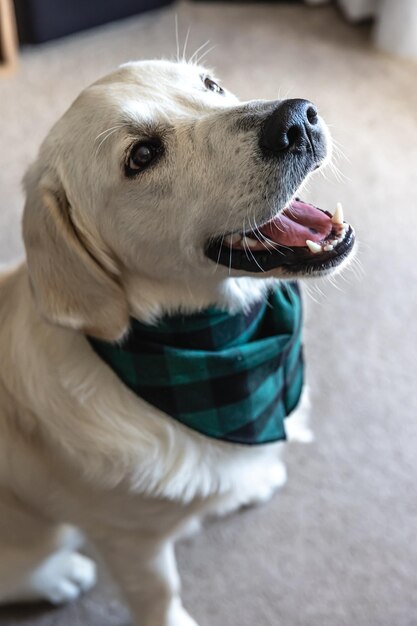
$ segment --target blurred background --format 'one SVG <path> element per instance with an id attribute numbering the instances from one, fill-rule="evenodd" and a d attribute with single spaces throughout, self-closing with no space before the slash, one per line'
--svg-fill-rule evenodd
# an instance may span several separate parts
<path id="1" fill-rule="evenodd" d="M 0 264 L 11 262 L 24 254 L 19 230 L 23 198 L 20 181 L 49 128 L 84 87 L 123 62 L 135 59 L 177 56 L 176 25 L 177 21 L 180 54 L 188 58 L 199 48 L 205 64 L 214 68 L 223 85 L 243 98 L 303 97 L 314 101 L 331 128 L 335 142 L 334 166 L 314 177 L 302 197 L 330 211 L 339 199 L 344 204 L 346 217 L 356 229 L 359 242 L 357 261 L 342 276 L 307 286 L 306 352 L 314 406 L 313 419 L 316 441 L 312 445 L 289 444 L 286 451 L 290 482 L 268 505 L 208 524 L 205 532 L 179 544 L 178 553 L 186 606 L 202 626 L 417 626 L 417 262 L 417 62 L 417 0 L 340 0 L 336 2 L 217 2 L 153 0 L 15 0 L 0 0 Z M 128 612 L 102 567 L 100 585 L 79 603 L 60 609 L 37 607 L 0 609 L 1 626 L 129 626 Z M 21 45 L 16 46 L 15 22 Z"/>

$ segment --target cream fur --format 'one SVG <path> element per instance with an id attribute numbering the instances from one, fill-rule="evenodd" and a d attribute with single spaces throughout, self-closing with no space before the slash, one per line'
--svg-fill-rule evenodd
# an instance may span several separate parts
<path id="1" fill-rule="evenodd" d="M 286 204 L 302 182 L 284 171 L 273 172 L 253 157 L 257 128 L 236 131 L 236 122 L 261 113 L 270 104 L 259 101 L 240 104 L 229 92 L 222 96 L 203 90 L 200 75 L 207 70 L 196 66 L 159 61 L 128 64 L 86 90 L 51 131 L 25 180 L 27 196 L 23 227 L 28 261 L 0 277 L 0 602 L 44 598 L 56 603 L 72 600 L 95 583 L 93 562 L 75 553 L 73 534 L 61 528 L 63 523 L 81 528 L 100 550 L 129 602 L 137 626 L 191 626 L 195 624 L 182 607 L 172 542 L 194 518 L 210 513 L 226 513 L 244 505 L 267 500 L 285 481 L 285 469 L 280 458 L 280 444 L 251 448 L 212 441 L 184 428 L 130 392 L 92 350 L 83 333 L 116 340 L 127 331 L 129 314 L 149 322 L 166 311 L 195 311 L 211 304 L 239 311 L 262 297 L 269 283 L 284 275 L 248 277 L 215 265 L 205 257 L 201 248 L 208 235 L 244 226 L 246 218 L 261 221 Z M 126 180 L 122 174 L 123 155 L 134 136 L 141 136 L 151 128 L 166 135 L 167 157 L 138 180 Z M 312 439 L 305 420 L 309 401 L 305 397 L 290 428 L 293 438 Z M 277 184 L 264 192 L 272 175 Z M 255 182 L 248 184 L 248 173 L 254 173 Z"/>

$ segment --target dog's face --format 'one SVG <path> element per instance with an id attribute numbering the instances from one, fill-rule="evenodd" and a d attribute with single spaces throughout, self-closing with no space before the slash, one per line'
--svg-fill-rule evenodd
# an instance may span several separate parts
<path id="1" fill-rule="evenodd" d="M 71 256 L 72 270 L 99 277 L 100 288 L 90 286 L 95 306 L 100 307 L 100 295 L 105 287 L 116 299 L 126 287 L 125 277 L 140 277 L 155 283 L 187 284 L 190 290 L 199 283 L 221 284 L 231 276 L 274 277 L 290 278 L 328 272 L 343 262 L 353 246 L 353 231 L 340 219 L 293 198 L 307 177 L 325 162 L 331 149 L 329 135 L 313 104 L 303 100 L 240 102 L 201 67 L 191 64 L 154 61 L 128 64 L 85 90 L 50 133 L 41 150 L 39 160 L 27 177 L 28 201 L 25 214 L 24 229 L 30 271 L 35 294 L 58 288 L 58 272 L 46 258 L 52 254 L 51 237 L 56 242 L 59 231 L 65 234 L 58 261 L 65 266 Z M 66 299 L 65 313 L 57 314 L 58 306 L 55 302 L 55 321 L 89 329 L 84 320 L 86 305 L 81 312 Z M 44 213 L 48 228 L 35 222 Z M 53 280 L 45 291 L 45 273 Z"/>

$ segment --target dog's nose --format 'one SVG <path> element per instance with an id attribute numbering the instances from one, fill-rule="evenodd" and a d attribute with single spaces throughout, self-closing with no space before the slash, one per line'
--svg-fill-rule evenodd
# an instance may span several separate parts
<path id="1" fill-rule="evenodd" d="M 277 106 L 264 122 L 262 129 L 260 142 L 261 148 L 265 154 L 279 155 L 286 152 L 293 151 L 306 151 L 310 145 L 314 152 L 314 141 L 321 136 L 321 132 L 317 108 L 310 101 L 301 99 L 290 99 L 280 102 Z"/>

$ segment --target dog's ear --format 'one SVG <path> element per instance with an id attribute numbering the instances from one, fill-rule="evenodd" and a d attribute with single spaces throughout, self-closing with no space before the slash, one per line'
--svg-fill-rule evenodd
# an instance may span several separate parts
<path id="1" fill-rule="evenodd" d="M 23 234 L 26 250 L 29 275 L 32 291 L 40 313 L 43 317 L 56 324 L 76 329 L 101 339 L 112 341 L 119 339 L 127 329 L 129 321 L 128 306 L 125 293 L 117 279 L 100 259 L 92 255 L 73 223 L 69 204 L 63 186 L 49 175 L 41 177 L 33 167 L 25 177 L 27 196 L 23 219 Z"/>

